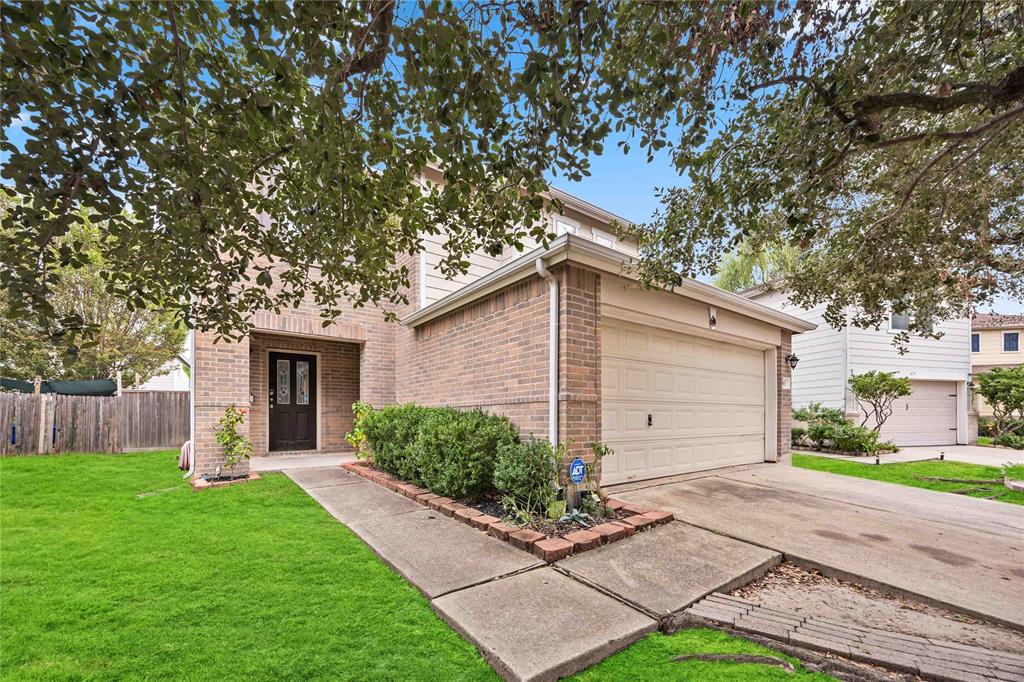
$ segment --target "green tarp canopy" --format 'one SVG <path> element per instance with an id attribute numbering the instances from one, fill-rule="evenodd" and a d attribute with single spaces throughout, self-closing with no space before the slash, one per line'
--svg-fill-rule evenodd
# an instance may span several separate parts
<path id="1" fill-rule="evenodd" d="M 41 393 L 47 394 L 94 396 L 115 396 L 117 389 L 115 381 L 110 379 L 95 379 L 93 380 L 69 381 L 48 380 L 41 382 Z M 30 394 L 34 392 L 34 383 L 30 381 L 24 381 L 6 378 L 0 378 L 0 385 L 6 390 Z"/>

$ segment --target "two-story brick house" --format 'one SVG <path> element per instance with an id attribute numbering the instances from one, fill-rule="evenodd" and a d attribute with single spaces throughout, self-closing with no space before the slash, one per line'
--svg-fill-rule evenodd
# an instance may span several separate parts
<path id="1" fill-rule="evenodd" d="M 351 404 L 359 399 L 377 406 L 399 402 L 474 407 L 509 416 L 524 431 L 561 442 L 571 439 L 576 452 L 587 457 L 591 441 L 606 441 L 616 452 L 603 461 L 601 476 L 606 484 L 772 459 L 789 450 L 790 369 L 786 362 L 792 334 L 812 329 L 813 324 L 694 280 L 672 290 L 642 290 L 627 271 L 638 249 L 612 226 L 625 222 L 594 205 L 557 191 L 564 212 L 550 216 L 552 232 L 560 236 L 547 245 L 495 256 L 476 254 L 466 275 L 449 281 L 437 270 L 442 240 L 428 237 L 421 253 L 401 257 L 412 276 L 409 308 L 394 310 L 399 321 L 390 323 L 374 308 L 351 309 L 325 328 L 314 304 L 276 314 L 264 312 L 253 317 L 253 331 L 239 343 L 214 343 L 212 334 L 195 333 L 194 430 L 197 475 L 214 472 L 222 457 L 214 438 L 216 422 L 230 404 L 250 407 L 246 428 L 258 455 L 300 451 L 339 452 L 349 449 L 343 436 L 352 426 Z"/>

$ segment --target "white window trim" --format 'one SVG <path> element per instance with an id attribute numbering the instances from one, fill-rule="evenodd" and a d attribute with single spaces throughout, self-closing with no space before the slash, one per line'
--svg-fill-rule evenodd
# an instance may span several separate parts
<path id="1" fill-rule="evenodd" d="M 561 215 L 556 214 L 552 216 L 552 231 L 558 236 L 560 236 L 567 233 L 577 235 L 580 233 L 581 226 L 579 222 Z M 560 224 L 564 226 L 565 232 L 559 231 Z"/>
<path id="2" fill-rule="evenodd" d="M 981 353 L 981 343 L 980 332 L 972 332 L 971 337 L 971 353 Z M 978 350 L 974 350 L 974 340 L 976 337 L 978 340 Z"/>
<path id="3" fill-rule="evenodd" d="M 1011 331 L 1003 331 L 1001 335 L 1001 342 L 1002 340 L 1001 351 L 1003 353 L 1017 353 L 1021 352 L 1020 348 L 1021 342 L 1021 332 L 1017 330 L 1013 330 Z M 1006 336 L 1010 334 L 1017 334 L 1018 342 L 1018 347 L 1016 351 L 1006 350 Z"/>

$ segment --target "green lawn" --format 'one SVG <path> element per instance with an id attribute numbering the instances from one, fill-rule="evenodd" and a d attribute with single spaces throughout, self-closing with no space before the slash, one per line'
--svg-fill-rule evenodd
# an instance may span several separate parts
<path id="1" fill-rule="evenodd" d="M 194 679 L 497 680 L 481 656 L 432 612 L 426 600 L 285 476 L 267 475 L 259 482 L 194 493 L 175 469 L 176 452 L 123 455 L 76 455 L 0 458 L 0 679 Z M 768 666 L 669 661 L 682 653 L 766 653 L 760 646 L 711 630 L 691 630 L 668 637 L 655 634 L 578 676 L 580 680 L 665 679 L 765 680 L 810 678 L 805 671 L 793 677 Z"/>
<path id="2" fill-rule="evenodd" d="M 339 524 L 285 476 L 271 475 L 258 482 L 195 493 L 181 480 L 173 452 L 114 456 L 92 455 L 0 459 L 2 634 L 0 638 L 0 675 L 10 680 L 49 679 L 379 679 L 492 680 L 497 678 L 476 650 L 435 615 L 423 596 L 381 562 L 351 531 Z"/>
<path id="3" fill-rule="evenodd" d="M 793 452 L 793 465 L 798 467 L 946 492 L 976 488 L 984 488 L 966 494 L 982 498 L 998 493 L 997 501 L 1024 505 L 1024 492 L 1011 491 L 1000 485 L 989 485 L 920 480 L 919 476 L 978 480 L 1002 478 L 1001 468 L 951 461 L 930 461 L 895 463 L 878 465 L 840 460 Z"/>
<path id="4" fill-rule="evenodd" d="M 613 656 L 572 678 L 579 682 L 608 682 L 628 680 L 632 682 L 693 681 L 711 680 L 744 682 L 749 681 L 787 680 L 792 682 L 825 681 L 834 679 L 827 675 L 809 672 L 801 668 L 797 660 L 719 631 L 708 629 L 683 630 L 673 635 L 652 634 L 628 649 Z M 674 662 L 675 657 L 696 652 L 714 654 L 747 654 L 775 656 L 789 661 L 798 667 L 793 674 L 779 668 L 765 665 L 694 661 Z"/>

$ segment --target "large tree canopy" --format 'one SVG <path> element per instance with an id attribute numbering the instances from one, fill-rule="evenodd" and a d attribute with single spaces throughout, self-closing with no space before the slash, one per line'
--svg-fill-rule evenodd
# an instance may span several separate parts
<path id="1" fill-rule="evenodd" d="M 52 248 L 59 251 L 66 244 L 80 254 L 80 265 L 59 267 L 50 272 L 49 303 L 54 314 L 53 324 L 38 324 L 33 318 L 19 319 L 0 314 L 0 376 L 31 381 L 36 374 L 45 379 L 74 380 L 78 379 L 115 378 L 120 371 L 125 386 L 139 385 L 156 375 L 167 363 L 180 355 L 188 332 L 173 313 L 148 309 L 131 309 L 124 300 L 111 295 L 106 290 L 101 243 L 102 227 L 85 215 L 63 236 L 55 240 Z M 84 343 L 77 343 L 62 331 L 62 327 L 82 324 L 91 331 L 91 338 Z M 0 195 L 0 215 L 11 211 L 12 201 Z M 0 308 L 5 302 L 6 294 L 0 291 Z"/>
<path id="2" fill-rule="evenodd" d="M 864 324 L 878 319 L 894 301 L 926 330 L 933 315 L 955 315 L 1004 287 L 1021 296 L 1024 79 L 1024 4 L 1018 0 L 971 3 L 755 2 L 622 3 L 594 2 L 324 3 L 86 2 L 4 3 L 2 10 L 2 130 L 19 121 L 28 137 L 23 146 L 4 139 L 4 178 L 31 201 L 6 219 L 0 278 L 16 315 L 49 313 L 53 270 L 81 261 L 74 249 L 51 249 L 84 208 L 103 219 L 108 288 L 134 305 L 171 306 L 200 326 L 231 335 L 245 330 L 248 312 L 290 305 L 311 292 L 329 317 L 340 312 L 342 294 L 360 304 L 401 300 L 407 274 L 395 256 L 418 250 L 423 232 L 446 232 L 449 274 L 468 268 L 467 254 L 479 248 L 497 250 L 544 234 L 541 199 L 548 177 L 580 178 L 612 134 L 625 150 L 668 151 L 690 186 L 664 192 L 664 209 L 644 229 L 643 281 L 663 285 L 713 270 L 722 251 L 741 244 L 789 244 L 805 252 L 789 281 L 801 303 L 829 299 L 834 322 L 847 304 L 859 304 Z M 420 171 L 431 163 L 445 170 L 444 186 L 420 184 Z"/>

